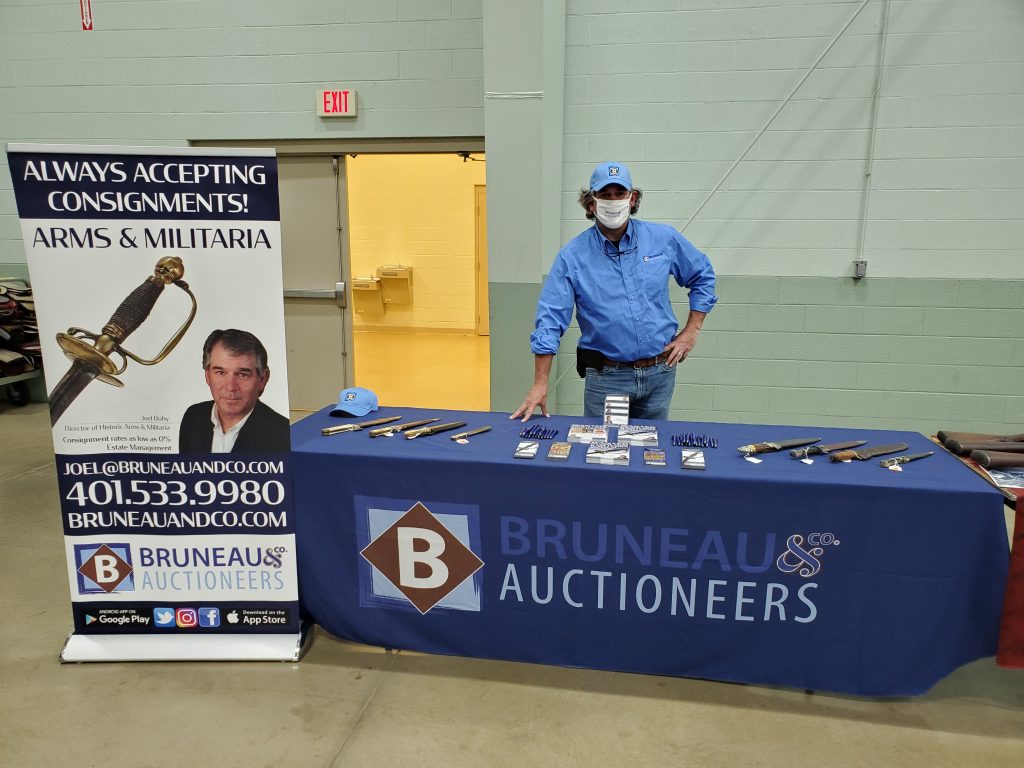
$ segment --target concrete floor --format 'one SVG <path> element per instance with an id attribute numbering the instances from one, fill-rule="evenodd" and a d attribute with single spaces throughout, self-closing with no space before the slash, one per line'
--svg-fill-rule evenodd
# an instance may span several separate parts
<path id="1" fill-rule="evenodd" d="M 1001 670 L 988 658 L 959 669 L 922 698 L 879 701 L 770 688 L 383 651 L 342 641 L 319 631 L 301 663 L 198 663 L 60 664 L 57 657 L 71 623 L 48 415 L 44 403 L 17 408 L 0 401 L 0 577 L 4 586 L 0 615 L 0 766 L 107 766 L 325 767 L 330 766 L 688 766 L 883 766 L 1020 767 L 1024 759 L 1024 672 Z"/>

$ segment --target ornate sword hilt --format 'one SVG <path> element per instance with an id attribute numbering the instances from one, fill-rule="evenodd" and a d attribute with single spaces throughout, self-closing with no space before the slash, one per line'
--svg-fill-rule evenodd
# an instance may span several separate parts
<path id="1" fill-rule="evenodd" d="M 97 379 L 113 386 L 123 387 L 123 383 L 115 377 L 124 372 L 129 358 L 143 365 L 154 365 L 162 361 L 177 345 L 193 321 L 197 310 L 197 302 L 187 283 L 182 278 L 184 274 L 183 262 L 177 257 L 163 257 L 157 263 L 152 274 L 124 299 L 98 334 L 76 327 L 70 327 L 66 333 L 58 333 L 55 340 L 72 363 L 80 360 L 97 370 Z M 122 347 L 123 342 L 148 318 L 164 288 L 172 283 L 190 296 L 192 306 L 188 318 L 153 359 L 143 359 Z M 114 353 L 122 357 L 119 366 L 111 357 Z"/>

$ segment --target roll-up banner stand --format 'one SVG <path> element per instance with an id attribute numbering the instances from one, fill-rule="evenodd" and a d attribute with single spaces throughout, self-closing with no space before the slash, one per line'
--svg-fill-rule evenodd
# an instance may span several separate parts
<path id="1" fill-rule="evenodd" d="M 61 653 L 62 661 L 298 659 L 303 635 L 299 614 L 291 479 L 277 163 L 273 150 L 246 150 L 10 144 L 7 151 L 35 301 L 50 408 L 74 627 Z"/>

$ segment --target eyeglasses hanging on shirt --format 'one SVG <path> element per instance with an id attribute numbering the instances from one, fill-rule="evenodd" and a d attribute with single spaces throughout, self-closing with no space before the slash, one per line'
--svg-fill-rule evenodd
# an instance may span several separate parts
<path id="1" fill-rule="evenodd" d="M 618 257 L 635 253 L 638 251 L 638 245 L 634 245 L 630 247 L 623 249 L 620 247 L 620 243 L 614 243 L 604 238 L 602 245 L 605 255 L 612 257 Z"/>

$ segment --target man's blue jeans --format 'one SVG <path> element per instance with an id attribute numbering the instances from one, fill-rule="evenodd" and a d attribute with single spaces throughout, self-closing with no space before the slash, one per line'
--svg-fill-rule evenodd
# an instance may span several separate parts
<path id="1" fill-rule="evenodd" d="M 584 400 L 584 416 L 603 418 L 605 396 L 611 394 L 627 395 L 630 399 L 630 419 L 667 419 L 675 383 L 676 366 L 670 367 L 661 362 L 648 368 L 616 367 L 605 366 L 601 369 L 586 369 Z"/>

